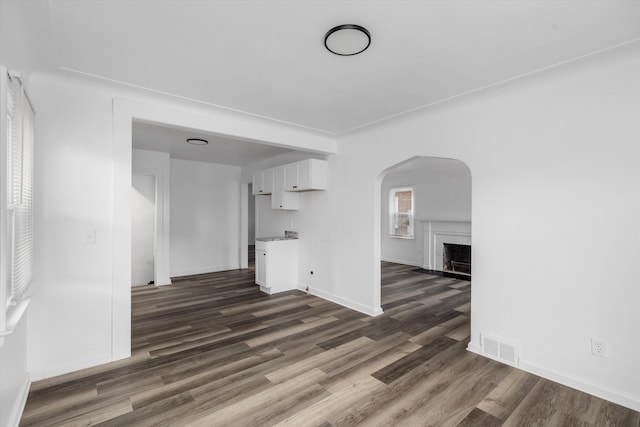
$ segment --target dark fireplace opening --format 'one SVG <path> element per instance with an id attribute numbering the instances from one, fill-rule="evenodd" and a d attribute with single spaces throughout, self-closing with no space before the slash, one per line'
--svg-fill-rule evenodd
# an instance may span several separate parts
<path id="1" fill-rule="evenodd" d="M 443 270 L 463 274 L 471 274 L 471 245 L 466 245 L 443 243 Z"/>

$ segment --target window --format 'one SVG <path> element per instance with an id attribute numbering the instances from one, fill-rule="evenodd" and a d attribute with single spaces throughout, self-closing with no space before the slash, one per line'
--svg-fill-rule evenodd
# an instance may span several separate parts
<path id="1" fill-rule="evenodd" d="M 1 141 L 0 148 L 3 167 L 0 191 L 2 230 L 0 237 L 2 257 L 0 264 L 0 304 L 3 309 L 0 318 L 0 335 L 11 327 L 25 307 L 16 307 L 22 300 L 26 290 L 33 279 L 33 207 L 34 111 L 18 77 L 0 67 L 1 76 L 0 87 L 2 108 L 1 121 Z"/>
<path id="2" fill-rule="evenodd" d="M 409 187 L 403 188 L 395 188 L 390 190 L 390 199 L 389 203 L 390 211 L 390 236 L 394 237 L 409 238 L 414 238 L 414 207 L 413 188 Z"/>

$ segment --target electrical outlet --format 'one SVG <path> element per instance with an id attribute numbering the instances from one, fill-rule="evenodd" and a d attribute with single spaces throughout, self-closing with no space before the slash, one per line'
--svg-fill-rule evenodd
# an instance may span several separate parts
<path id="1" fill-rule="evenodd" d="M 607 347 L 605 343 L 599 339 L 591 338 L 591 347 L 592 355 L 600 357 L 606 357 L 607 355 Z"/>

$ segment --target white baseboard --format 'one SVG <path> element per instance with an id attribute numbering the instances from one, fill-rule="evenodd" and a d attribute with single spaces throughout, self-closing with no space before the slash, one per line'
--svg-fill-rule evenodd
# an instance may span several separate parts
<path id="1" fill-rule="evenodd" d="M 195 275 L 202 274 L 211 273 L 230 270 L 235 270 L 239 269 L 239 264 L 232 264 L 234 265 L 217 266 L 213 266 L 190 269 L 175 270 L 171 272 L 171 277 L 177 277 Z"/>
<path id="2" fill-rule="evenodd" d="M 422 263 L 420 262 L 415 261 L 411 261 L 395 259 L 388 258 L 384 258 L 380 260 L 384 262 L 389 262 L 399 264 L 408 265 L 418 267 L 422 267 Z"/>
<path id="3" fill-rule="evenodd" d="M 575 378 L 569 377 L 561 373 L 537 366 L 524 360 L 520 359 L 519 365 L 517 368 L 530 373 L 580 391 L 629 408 L 636 411 L 640 411 L 640 400 L 632 397 L 585 382 Z M 482 352 L 480 346 L 470 344 L 467 346 L 467 350 L 480 355 L 486 357 Z"/>
<path id="4" fill-rule="evenodd" d="M 164 279 L 163 281 L 156 283 L 153 284 L 156 286 L 164 286 L 171 285 L 172 283 L 171 279 L 169 279 L 165 281 Z"/>
<path id="5" fill-rule="evenodd" d="M 32 381 L 37 381 L 72 372 L 111 362 L 118 359 L 112 359 L 111 354 L 105 354 L 94 358 L 93 358 L 62 365 L 51 368 L 32 370 L 29 373 Z"/>
<path id="6" fill-rule="evenodd" d="M 8 427 L 18 427 L 25 407 L 31 383 L 29 374 L 25 374 L 25 379 L 17 395 L 12 408 L 8 421 Z"/>
<path id="7" fill-rule="evenodd" d="M 382 307 L 374 307 L 366 306 L 357 302 L 341 297 L 331 294 L 315 288 L 310 288 L 309 293 L 311 294 L 335 303 L 340 305 L 371 316 L 375 316 L 379 315 L 383 313 Z M 297 288 L 305 293 L 307 285 L 299 284 Z"/>
<path id="8" fill-rule="evenodd" d="M 156 286 L 163 286 L 170 285 L 172 284 L 171 279 L 170 277 L 164 277 L 162 278 L 158 278 L 154 284 Z"/>

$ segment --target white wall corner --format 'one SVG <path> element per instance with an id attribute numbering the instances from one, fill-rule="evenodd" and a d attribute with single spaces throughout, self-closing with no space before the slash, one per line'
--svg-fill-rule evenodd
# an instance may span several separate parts
<path id="1" fill-rule="evenodd" d="M 27 399 L 31 384 L 31 380 L 28 372 L 25 376 L 24 381 L 17 395 L 9 417 L 8 427 L 18 427 L 20 423 L 23 412 L 26 405 Z"/>
<path id="2" fill-rule="evenodd" d="M 362 313 L 371 316 L 377 316 L 383 313 L 382 307 L 367 306 L 351 300 L 341 297 L 332 294 L 321 290 L 310 287 L 309 291 L 308 293 L 326 300 Z M 303 292 L 306 292 L 306 284 L 299 284 L 298 289 Z"/>
<path id="3" fill-rule="evenodd" d="M 45 369 L 37 369 L 29 372 L 31 381 L 38 381 L 73 372 L 118 360 L 125 358 L 124 356 L 118 359 L 113 358 L 111 354 L 103 354 L 92 358 L 73 362 Z"/>

